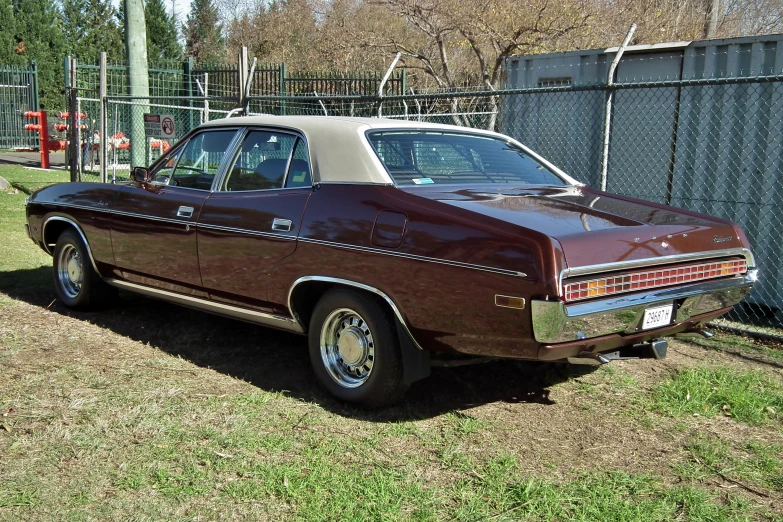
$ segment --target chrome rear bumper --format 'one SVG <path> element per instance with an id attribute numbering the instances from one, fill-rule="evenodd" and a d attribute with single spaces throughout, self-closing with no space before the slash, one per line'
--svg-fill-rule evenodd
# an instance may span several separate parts
<path id="1" fill-rule="evenodd" d="M 752 269 L 743 276 L 705 282 L 684 286 L 658 289 L 650 292 L 620 296 L 615 298 L 576 303 L 568 305 L 560 301 L 531 300 L 531 308 L 534 336 L 537 342 L 548 344 L 570 342 L 613 334 L 629 334 L 641 332 L 641 326 L 646 308 L 674 303 L 673 324 L 685 321 L 695 316 L 733 306 L 740 302 L 751 289 L 758 277 L 758 270 Z"/>

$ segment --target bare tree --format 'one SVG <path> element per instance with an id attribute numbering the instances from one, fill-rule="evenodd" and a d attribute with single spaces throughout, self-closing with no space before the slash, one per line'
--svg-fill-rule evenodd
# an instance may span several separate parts
<path id="1" fill-rule="evenodd" d="M 503 64 L 508 57 L 514 54 L 537 52 L 563 49 L 571 36 L 578 34 L 586 29 L 590 14 L 584 0 L 568 0 L 557 2 L 549 0 L 479 0 L 472 2 L 456 0 L 367 0 L 353 16 L 361 22 L 345 26 L 351 44 L 370 51 L 381 51 L 389 54 L 399 52 L 403 54 L 405 68 L 424 72 L 442 91 L 480 84 L 488 90 L 496 90 L 500 84 Z M 458 114 L 459 98 L 454 98 L 452 102 L 453 120 L 459 124 L 464 123 Z M 490 112 L 496 113 L 497 102 L 492 99 Z M 397 21 L 380 26 L 372 20 L 385 22 L 390 19 Z M 495 127 L 494 117 L 487 122 L 488 127 Z"/>

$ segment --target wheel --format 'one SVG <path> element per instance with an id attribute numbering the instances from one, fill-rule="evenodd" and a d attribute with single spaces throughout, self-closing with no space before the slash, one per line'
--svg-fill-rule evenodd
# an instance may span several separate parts
<path id="1" fill-rule="evenodd" d="M 314 371 L 322 385 L 337 398 L 366 407 L 380 407 L 397 401 L 403 396 L 407 388 L 402 379 L 402 360 L 394 323 L 385 307 L 372 296 L 344 289 L 336 289 L 328 292 L 317 303 L 310 322 L 309 335 L 310 356 Z"/>
<path id="2" fill-rule="evenodd" d="M 70 229 L 63 232 L 59 237 L 56 244 L 53 257 L 53 268 L 55 287 L 58 297 L 66 306 L 77 309 L 87 309 L 106 302 L 114 293 L 114 289 L 105 283 L 95 271 L 92 266 L 87 249 L 79 234 Z"/>

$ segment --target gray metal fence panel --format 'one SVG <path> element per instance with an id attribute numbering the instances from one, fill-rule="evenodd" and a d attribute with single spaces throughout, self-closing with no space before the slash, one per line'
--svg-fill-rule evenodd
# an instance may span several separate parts
<path id="1" fill-rule="evenodd" d="M 39 110 L 38 93 L 37 69 L 34 63 L 27 67 L 0 65 L 0 149 L 31 148 L 37 148 L 39 145 L 37 133 L 25 130 L 23 125 L 36 121 L 24 118 L 24 112 Z"/>

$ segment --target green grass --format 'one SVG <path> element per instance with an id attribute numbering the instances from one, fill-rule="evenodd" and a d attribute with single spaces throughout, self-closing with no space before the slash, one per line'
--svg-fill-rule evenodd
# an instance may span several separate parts
<path id="1" fill-rule="evenodd" d="M 70 180 L 68 171 L 45 171 L 26 169 L 24 167 L 12 165 L 0 165 L 0 176 L 7 180 L 16 189 L 27 194 L 51 184 L 65 182 Z"/>
<path id="2" fill-rule="evenodd" d="M 678 475 L 692 481 L 701 481 L 708 477 L 717 475 L 722 478 L 739 481 L 744 484 L 775 491 L 783 492 L 783 442 L 776 444 L 767 443 L 756 440 L 750 440 L 739 443 L 736 448 L 730 443 L 712 435 L 696 434 L 686 447 L 691 457 L 684 463 L 675 465 L 674 468 Z"/>
<path id="3" fill-rule="evenodd" d="M 26 220 L 25 215 L 24 201 L 30 191 L 55 182 L 67 181 L 67 176 L 51 173 L 31 171 L 15 166 L 0 166 L 0 176 L 10 182 L 13 188 L 6 191 L 0 191 L 0 235 L 3 245 L 0 257 L 0 273 L 15 270 L 35 268 L 48 263 L 50 258 L 43 252 L 36 248 L 26 235 L 23 227 Z"/>
<path id="4" fill-rule="evenodd" d="M 724 504 L 717 504 L 706 492 L 690 487 L 670 487 L 647 475 L 614 471 L 584 473 L 575 480 L 560 482 L 518 474 L 515 460 L 508 457 L 499 457 L 490 461 L 471 478 L 459 481 L 449 493 L 459 504 L 452 515 L 459 520 L 487 520 L 493 517 L 502 520 L 563 521 L 665 521 L 677 519 L 701 521 L 743 520 L 751 511 L 748 504 L 735 498 Z"/>
<path id="5" fill-rule="evenodd" d="M 721 415 L 729 416 L 741 422 L 756 425 L 779 421 L 783 406 L 783 387 L 778 379 L 765 372 L 759 371 L 739 371 L 728 368 L 711 368 L 701 367 L 680 370 L 660 383 L 652 393 L 652 405 L 658 411 L 674 416 L 691 415 L 695 414 L 710 417 Z"/>
<path id="6" fill-rule="evenodd" d="M 693 343 L 710 350 L 728 353 L 741 354 L 759 354 L 777 361 L 783 361 L 783 350 L 778 344 L 778 347 L 770 347 L 764 344 L 757 342 L 750 338 L 737 335 L 720 332 L 716 332 L 715 337 L 709 339 L 695 338 L 688 339 L 687 342 Z"/>

